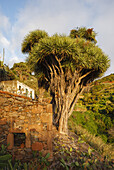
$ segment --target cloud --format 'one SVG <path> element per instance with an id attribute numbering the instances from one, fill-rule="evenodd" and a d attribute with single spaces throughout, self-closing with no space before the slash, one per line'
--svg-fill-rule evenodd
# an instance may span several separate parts
<path id="1" fill-rule="evenodd" d="M 96 10 L 97 14 L 97 15 L 95 19 L 94 18 L 94 22 L 93 25 L 95 29 L 98 33 L 98 44 L 103 51 L 108 55 L 110 60 L 111 60 L 111 65 L 107 72 L 104 74 L 114 73 L 114 56 L 113 58 L 114 54 L 114 38 L 113 40 L 114 34 L 114 24 L 113 20 L 114 16 L 114 1 L 110 0 L 110 4 L 108 0 L 105 0 L 105 1 L 104 5 L 102 0 L 100 1 L 99 2 L 100 7 L 98 7 L 97 12 Z"/>
<path id="2" fill-rule="evenodd" d="M 18 63 L 22 61 L 21 60 L 20 61 L 18 57 L 14 55 L 14 57 L 12 57 L 9 61 L 8 65 L 11 67 L 12 67 L 14 63 Z"/>
<path id="3" fill-rule="evenodd" d="M 10 43 L 7 39 L 7 38 L 2 35 L 2 33 L 0 33 L 0 43 L 2 47 L 7 47 L 11 44 Z"/>
<path id="4" fill-rule="evenodd" d="M 69 34 L 71 29 L 76 27 L 77 26 L 81 26 L 87 25 L 89 15 L 84 6 L 84 5 L 77 0 L 60 0 L 56 1 L 50 0 L 44 0 L 40 1 L 38 0 L 34 0 L 32 1 L 28 1 L 25 7 L 26 8 L 21 9 L 18 14 L 17 17 L 17 21 L 12 27 L 12 43 L 11 43 L 13 48 L 15 49 L 19 48 L 21 52 L 21 44 L 25 36 L 26 35 L 31 31 L 35 30 L 36 29 L 41 29 L 46 31 L 50 34 L 48 35 L 52 35 L 56 33 L 64 33 Z M 81 8 L 82 10 L 79 9 Z"/>
<path id="5" fill-rule="evenodd" d="M 87 24 L 88 19 L 89 15 L 84 6 L 84 5 L 77 0 L 60 0 L 56 1 L 50 0 L 41 0 L 43 1 L 35 0 L 37 1 L 32 0 L 34 1 L 29 1 L 29 2 L 25 8 L 20 10 L 20 12 L 18 15 L 18 20 L 16 24 L 14 25 L 13 30 L 14 32 L 18 29 L 21 35 L 26 33 L 34 29 L 45 29 L 48 33 L 52 35 L 53 34 L 56 32 L 63 33 L 67 30 L 67 34 L 70 30 L 64 29 L 69 27 L 69 25 L 73 25 L 73 27 L 79 26 L 83 24 L 83 25 Z M 31 9 L 35 9 L 33 10 L 31 12 Z M 21 25 L 21 29 L 19 29 L 20 27 Z"/>
<path id="6" fill-rule="evenodd" d="M 7 17 L 0 13 L 0 30 L 8 31 L 8 30 L 10 27 L 10 23 L 8 17 Z"/>
<path id="7" fill-rule="evenodd" d="M 7 46 L 11 56 L 13 59 L 11 60 L 9 55 L 8 62 L 9 60 L 10 64 L 14 61 L 13 58 L 16 61 L 24 60 L 26 56 L 21 53 L 21 44 L 24 38 L 29 32 L 34 30 L 37 29 L 41 29 L 46 31 L 50 34 L 48 35 L 52 35 L 55 33 L 64 33 L 69 34 L 71 29 L 82 26 L 91 27 L 95 28 L 95 31 L 98 32 L 97 41 L 98 39 L 98 45 L 102 48 L 105 53 L 109 55 L 109 58 L 111 58 L 111 65 L 110 72 L 114 72 L 114 68 L 112 66 L 114 63 L 113 54 L 114 56 L 114 48 L 113 50 L 114 43 L 113 39 L 114 35 L 114 25 L 113 21 L 114 15 L 114 1 L 112 0 L 79 0 L 56 0 L 58 1 L 52 0 L 27 0 L 25 5 L 23 8 L 19 9 L 17 13 L 15 14 L 16 18 L 15 22 L 11 25 L 8 18 L 2 15 L 3 19 L 3 25 L 1 29 L 3 30 L 3 27 L 7 33 L 7 28 L 9 28 L 10 36 L 9 39 L 5 36 L 2 37 L 6 38 L 2 40 Z M 1 13 L 0 15 L 0 26 L 2 22 L 1 19 Z M 2 35 L 4 35 L 3 32 Z M 9 46 L 8 44 L 9 41 Z"/>
<path id="8" fill-rule="evenodd" d="M 10 35 L 10 25 L 11 27 L 9 20 L 9 18 L 4 15 L 0 12 L 0 54 L 1 60 L 3 60 L 2 56 L 3 58 L 3 47 L 5 50 L 10 48 L 10 41 L 7 36 L 9 33 Z M 5 61 L 9 61 L 7 59 L 9 58 L 5 58 L 7 60 Z M 6 52 L 5 55 L 8 53 L 5 51 Z"/>

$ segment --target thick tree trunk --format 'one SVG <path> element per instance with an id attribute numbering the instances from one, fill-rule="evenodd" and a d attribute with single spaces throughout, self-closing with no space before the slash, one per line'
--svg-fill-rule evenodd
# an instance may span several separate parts
<path id="1" fill-rule="evenodd" d="M 53 119 L 53 123 L 57 128 L 60 134 L 61 133 L 66 133 L 68 132 L 68 128 L 67 125 L 69 116 L 72 114 L 73 110 L 74 107 L 78 99 L 89 79 L 87 76 L 91 76 L 90 75 L 92 71 L 90 70 L 83 70 L 82 68 L 75 70 L 74 74 L 71 70 L 68 70 L 65 72 L 62 67 L 60 61 L 55 56 L 56 60 L 55 62 L 52 58 L 52 61 L 51 65 L 50 65 L 46 63 L 50 71 L 50 90 L 51 94 L 53 97 L 53 115 L 54 113 Z"/>
<path id="2" fill-rule="evenodd" d="M 67 127 L 68 119 L 68 113 L 62 114 L 64 115 L 63 117 L 62 115 L 59 121 L 59 130 L 58 128 L 60 134 L 61 133 L 67 134 L 68 132 L 68 125 Z"/>
<path id="3" fill-rule="evenodd" d="M 67 134 L 68 132 L 68 127 L 67 125 L 69 116 L 72 114 L 74 107 L 76 103 L 77 102 L 80 95 L 84 89 L 86 87 L 82 86 L 84 87 L 79 87 L 69 94 L 64 94 L 65 96 L 63 97 L 64 101 L 61 101 L 63 102 L 59 104 L 62 105 L 62 110 L 60 106 L 60 108 L 58 108 L 59 116 L 56 117 L 56 124 L 58 125 L 58 129 L 59 133 L 63 133 Z M 57 99 L 56 100 L 57 102 Z"/>

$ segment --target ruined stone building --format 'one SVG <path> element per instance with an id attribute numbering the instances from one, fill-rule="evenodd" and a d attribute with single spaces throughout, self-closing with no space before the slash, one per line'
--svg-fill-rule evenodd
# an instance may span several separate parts
<path id="1" fill-rule="evenodd" d="M 52 106 L 48 100 L 43 100 L 41 104 L 39 101 L 34 101 L 27 97 L 18 95 L 19 94 L 4 91 L 0 91 L 0 145 L 3 144 L 9 144 L 8 149 L 13 151 L 17 147 L 32 150 L 42 151 L 44 153 L 48 153 L 48 152 L 52 153 Z M 21 88 L 23 88 L 22 84 L 18 83 L 17 81 L 18 87 L 21 86 Z M 21 140 L 16 139 L 18 135 L 20 135 L 19 139 Z M 13 81 L 13 83 L 17 83 L 15 82 Z M 14 87 L 13 85 L 10 86 Z"/>

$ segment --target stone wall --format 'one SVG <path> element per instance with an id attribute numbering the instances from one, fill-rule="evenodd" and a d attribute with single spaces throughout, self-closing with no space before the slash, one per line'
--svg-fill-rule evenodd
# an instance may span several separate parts
<path id="1" fill-rule="evenodd" d="M 49 101 L 42 101 L 42 104 L 37 101 L 33 101 L 29 98 L 22 96 L 21 96 L 7 92 L 0 91 L 0 145 L 2 144 L 6 144 L 10 143 L 10 144 L 7 149 L 11 149 L 11 150 L 15 148 L 14 134 L 17 133 L 25 133 L 25 144 L 22 143 L 20 147 L 27 148 L 44 152 L 52 152 L 52 106 Z"/>

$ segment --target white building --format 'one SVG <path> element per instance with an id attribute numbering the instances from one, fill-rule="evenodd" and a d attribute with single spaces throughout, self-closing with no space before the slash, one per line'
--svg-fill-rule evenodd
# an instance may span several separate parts
<path id="1" fill-rule="evenodd" d="M 2 81 L 0 82 L 0 86 L 3 91 L 6 91 L 16 94 L 28 97 L 31 97 L 33 100 L 35 97 L 35 93 L 34 89 L 31 88 L 23 83 L 20 82 L 16 80 L 11 80 L 9 81 Z"/>

